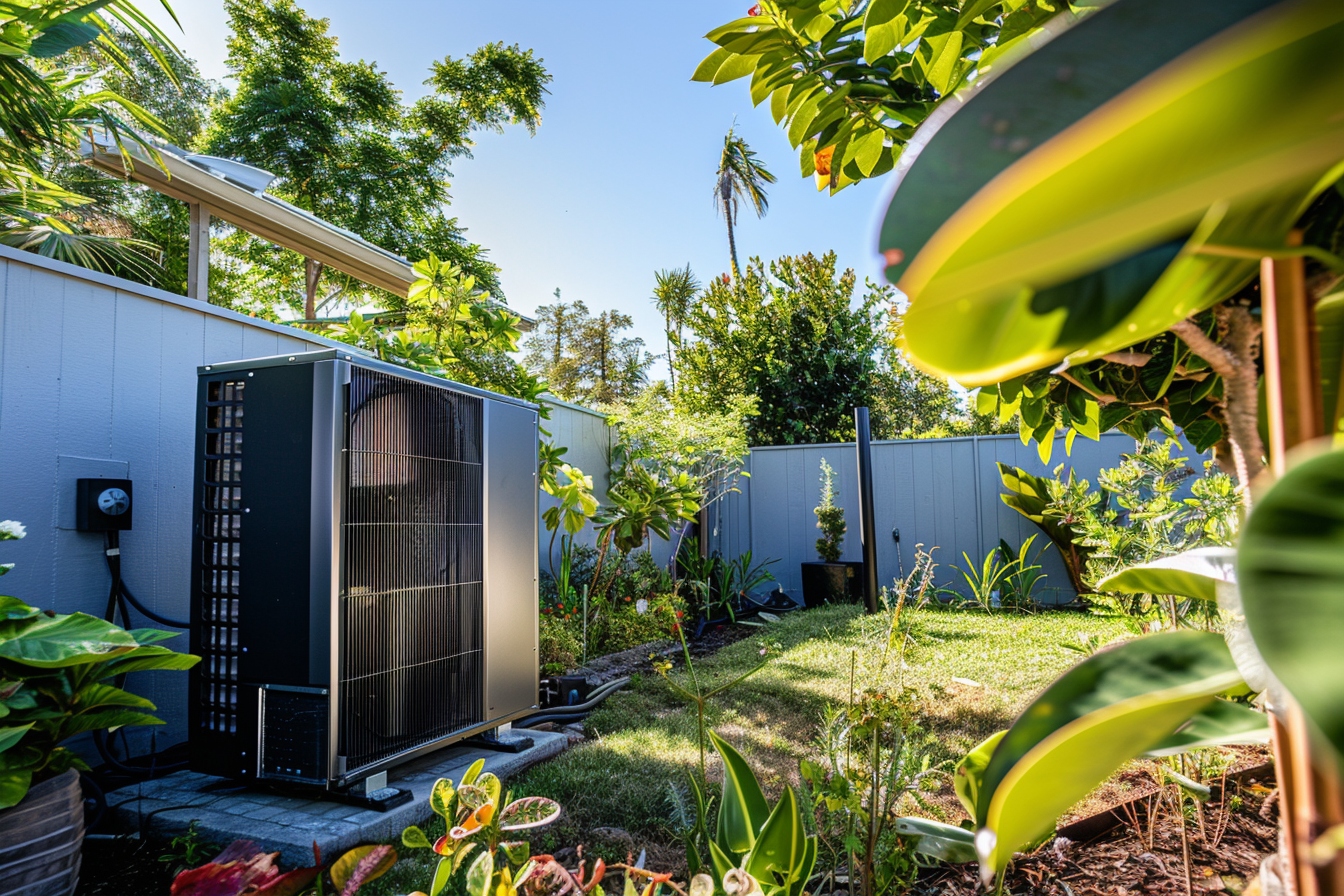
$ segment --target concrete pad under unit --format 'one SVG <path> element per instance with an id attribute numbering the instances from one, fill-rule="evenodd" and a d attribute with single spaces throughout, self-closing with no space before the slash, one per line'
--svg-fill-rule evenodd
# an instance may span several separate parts
<path id="1" fill-rule="evenodd" d="M 203 838 L 223 846 L 237 839 L 252 840 L 265 851 L 280 851 L 283 868 L 311 864 L 315 841 L 325 861 L 332 861 L 344 851 L 358 844 L 398 840 L 405 826 L 425 823 L 432 815 L 428 800 L 434 781 L 445 777 L 458 781 L 473 762 L 484 757 L 486 769 L 505 781 L 529 767 L 562 752 L 570 741 L 564 732 L 522 730 L 499 732 L 503 742 L 522 737 L 533 738 L 533 746 L 517 754 L 491 751 L 468 745 L 450 747 L 388 771 L 388 785 L 413 791 L 414 801 L 386 812 L 239 785 L 229 780 L 185 771 L 107 793 L 111 827 L 118 832 L 139 832 L 142 837 L 166 838 L 182 833 L 193 820 Z"/>

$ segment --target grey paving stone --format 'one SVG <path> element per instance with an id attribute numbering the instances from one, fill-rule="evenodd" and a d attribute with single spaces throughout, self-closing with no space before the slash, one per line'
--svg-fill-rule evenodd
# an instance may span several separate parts
<path id="1" fill-rule="evenodd" d="M 107 794 L 110 806 L 136 796 L 110 812 L 116 830 L 137 830 L 146 816 L 148 835 L 168 838 L 182 832 L 193 819 L 204 838 L 223 844 L 238 839 L 250 839 L 267 851 L 280 851 L 282 866 L 289 867 L 311 863 L 314 840 L 328 861 L 357 844 L 398 839 L 405 826 L 425 823 L 432 813 L 427 801 L 434 782 L 444 776 L 457 781 L 477 758 L 485 757 L 487 769 L 504 780 L 564 750 L 569 742 L 562 732 L 529 731 L 535 746 L 519 754 L 487 752 L 470 747 L 451 747 L 388 772 L 390 785 L 413 791 L 413 802 L 384 813 L 330 801 L 312 800 L 260 790 L 214 791 L 207 788 L 223 783 L 220 779 L 189 772 L 179 772 L 159 780 L 133 786 Z"/>

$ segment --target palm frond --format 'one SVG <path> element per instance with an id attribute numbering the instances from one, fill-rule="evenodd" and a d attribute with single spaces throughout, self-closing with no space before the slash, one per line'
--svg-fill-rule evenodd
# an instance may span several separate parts
<path id="1" fill-rule="evenodd" d="M 0 232 L 0 243 L 47 257 L 88 268 L 149 283 L 156 283 L 162 268 L 157 260 L 160 249 L 147 241 L 124 237 L 115 237 L 85 232 L 67 221 L 47 215 L 32 223 L 25 223 Z"/>

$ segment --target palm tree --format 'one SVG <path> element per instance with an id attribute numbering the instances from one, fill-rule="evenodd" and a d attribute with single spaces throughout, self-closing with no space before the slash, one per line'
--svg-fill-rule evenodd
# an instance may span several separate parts
<path id="1" fill-rule="evenodd" d="M 688 263 L 685 268 L 659 271 L 655 274 L 656 284 L 653 293 L 653 299 L 659 311 L 664 314 L 667 340 L 667 357 L 671 387 L 675 388 L 675 373 L 673 365 L 673 335 L 675 326 L 676 344 L 680 345 L 682 325 L 693 299 L 701 287 Z"/>
<path id="2" fill-rule="evenodd" d="M 732 273 L 735 280 L 740 275 L 733 229 L 740 201 L 745 199 L 753 208 L 759 219 L 768 210 L 768 199 L 765 192 L 765 185 L 774 183 L 777 179 L 756 158 L 754 153 L 743 138 L 736 136 L 731 127 L 725 138 L 718 169 L 714 196 L 716 207 L 721 208 L 727 224 Z"/>
<path id="3" fill-rule="evenodd" d="M 120 266 L 142 275 L 149 273 L 148 243 L 96 232 L 108 220 L 100 209 L 89 208 L 95 200 L 51 181 L 48 169 L 73 162 L 82 137 L 91 125 L 107 133 L 130 165 L 128 144 L 144 145 L 126 121 L 160 133 L 163 124 L 113 91 L 84 89 L 84 80 L 49 60 L 83 47 L 88 61 L 129 71 L 128 60 L 118 41 L 140 44 L 172 78 L 169 59 L 181 55 L 168 39 L 130 0 L 102 4 L 68 0 L 33 0 L 6 8 L 0 51 L 0 242 L 90 267 L 121 273 Z M 159 0 L 171 16 L 167 0 Z"/>

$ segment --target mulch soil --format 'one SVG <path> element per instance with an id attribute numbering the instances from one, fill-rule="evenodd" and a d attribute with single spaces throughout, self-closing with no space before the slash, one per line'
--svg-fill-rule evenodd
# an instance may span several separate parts
<path id="1" fill-rule="evenodd" d="M 1133 799 L 1114 810 L 1062 828 L 1060 835 L 1030 855 L 1015 861 L 1005 880 L 1006 893 L 1048 896 L 1129 896 L 1133 894 L 1186 895 L 1187 883 L 1180 819 L 1169 800 L 1162 800 L 1154 787 L 1150 794 Z M 1272 769 L 1262 765 L 1229 775 L 1224 786 L 1215 785 L 1213 797 L 1202 805 L 1202 812 L 1186 818 L 1184 828 L 1189 850 L 1189 892 L 1195 894 L 1240 893 L 1257 874 L 1261 860 L 1277 848 L 1278 803 Z M 923 875 L 912 892 L 921 896 L 963 896 L 983 892 L 974 866 L 950 866 Z M 1070 840 L 1068 834 L 1086 838 L 1089 830 L 1113 821 L 1116 826 L 1086 839 Z"/>

